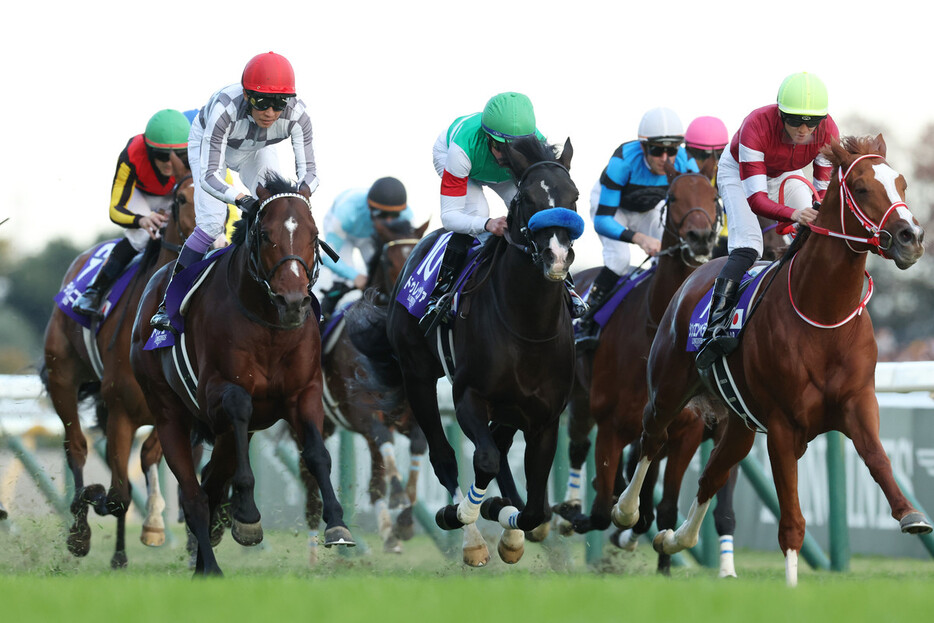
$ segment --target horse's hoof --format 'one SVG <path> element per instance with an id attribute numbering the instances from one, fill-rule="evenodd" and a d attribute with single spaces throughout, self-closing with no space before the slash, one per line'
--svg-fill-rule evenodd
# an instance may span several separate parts
<path id="1" fill-rule="evenodd" d="M 498 543 L 497 549 L 500 559 L 507 564 L 517 564 L 524 554 L 524 532 L 517 530 L 505 530 Z"/>
<path id="2" fill-rule="evenodd" d="M 624 551 L 633 552 L 637 549 L 640 535 L 635 534 L 630 528 L 626 530 L 618 530 L 613 533 L 610 538 L 611 543 Z"/>
<path id="3" fill-rule="evenodd" d="M 106 489 L 102 485 L 98 484 L 88 485 L 83 491 L 82 496 L 83 501 L 93 507 L 97 515 L 101 516 L 105 516 L 109 514 L 108 510 Z"/>
<path id="4" fill-rule="evenodd" d="M 544 522 L 534 529 L 530 531 L 525 531 L 525 538 L 531 542 L 541 542 L 545 540 L 549 534 L 551 529 L 551 525 L 550 522 Z"/>
<path id="5" fill-rule="evenodd" d="M 932 532 L 932 526 L 923 513 L 916 511 L 912 511 L 905 515 L 899 522 L 900 526 L 902 532 L 908 534 L 926 534 Z"/>
<path id="6" fill-rule="evenodd" d="M 611 520 L 616 527 L 624 530 L 631 528 L 636 524 L 639 518 L 639 513 L 638 508 L 632 513 L 627 513 L 620 510 L 618 505 L 614 505 L 611 512 Z"/>
<path id="7" fill-rule="evenodd" d="M 341 545 L 350 547 L 357 546 L 348 528 L 342 526 L 337 526 L 326 529 L 324 534 L 325 538 L 324 547 L 329 548 L 335 545 Z"/>
<path id="8" fill-rule="evenodd" d="M 383 549 L 385 553 L 402 554 L 402 546 L 401 542 L 396 536 L 390 535 L 388 539 L 384 540 Z"/>
<path id="9" fill-rule="evenodd" d="M 151 547 L 158 547 L 164 545 L 165 541 L 165 531 L 161 528 L 151 527 L 144 525 L 140 536 L 141 542 L 145 545 Z"/>
<path id="10" fill-rule="evenodd" d="M 410 504 L 409 497 L 399 478 L 393 478 L 390 485 L 389 509 L 393 510 L 403 508 Z"/>
<path id="11" fill-rule="evenodd" d="M 463 562 L 469 566 L 477 568 L 487 565 L 491 557 L 486 544 L 479 545 L 463 548 L 462 552 L 463 556 Z"/>
<path id="12" fill-rule="evenodd" d="M 125 569 L 128 564 L 128 560 L 125 551 L 116 551 L 113 556 L 110 563 L 111 568 L 116 570 L 119 569 Z"/>
<path id="13" fill-rule="evenodd" d="M 393 525 L 392 532 L 393 536 L 402 541 L 407 541 L 413 538 L 415 532 L 414 527 L 414 523 L 411 519 L 411 507 L 409 507 L 401 513 Z M 408 512 L 408 521 L 405 521 L 403 517 Z"/>
<path id="14" fill-rule="evenodd" d="M 259 544 L 263 539 L 263 531 L 261 522 L 249 523 L 242 523 L 234 519 L 231 528 L 231 534 L 235 541 L 241 545 L 246 546 L 253 546 Z"/>
<path id="15" fill-rule="evenodd" d="M 555 528 L 560 536 L 565 537 L 571 536 L 575 534 L 572 524 L 568 521 L 559 515 L 555 515 L 554 522 Z"/>
<path id="16" fill-rule="evenodd" d="M 554 506 L 552 510 L 565 520 L 570 521 L 575 517 L 582 513 L 582 504 L 580 500 L 574 499 L 568 500 Z"/>
<path id="17" fill-rule="evenodd" d="M 667 529 L 658 532 L 653 540 L 653 549 L 659 554 L 670 554 L 675 552 L 666 551 L 665 544 L 666 538 L 673 541 L 674 531 Z"/>
<path id="18" fill-rule="evenodd" d="M 69 552 L 76 557 L 84 557 L 89 553 L 90 547 L 91 531 L 86 521 L 78 523 L 76 520 L 76 524 L 72 526 L 66 541 Z"/>

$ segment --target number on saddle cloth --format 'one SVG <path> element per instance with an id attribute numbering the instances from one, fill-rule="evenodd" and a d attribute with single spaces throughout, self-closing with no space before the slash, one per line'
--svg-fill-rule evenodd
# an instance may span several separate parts
<path id="1" fill-rule="evenodd" d="M 438 284 L 438 277 L 447 244 L 453 234 L 445 231 L 435 242 L 431 249 L 419 263 L 399 290 L 396 301 L 407 309 L 409 313 L 418 318 L 423 317 L 429 302 L 429 298 Z M 468 251 L 467 260 L 464 267 L 455 282 L 454 291 L 459 291 L 477 266 L 477 255 L 480 248 L 480 242 L 473 238 L 471 247 Z"/>

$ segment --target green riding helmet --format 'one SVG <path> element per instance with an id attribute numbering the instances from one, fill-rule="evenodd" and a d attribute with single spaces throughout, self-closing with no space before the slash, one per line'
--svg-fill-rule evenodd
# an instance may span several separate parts
<path id="1" fill-rule="evenodd" d="M 162 150 L 177 150 L 186 149 L 188 144 L 188 138 L 191 125 L 183 113 L 173 109 L 164 109 L 154 114 L 147 124 L 144 135 L 145 143 L 152 148 Z"/>
<path id="2" fill-rule="evenodd" d="M 778 90 L 777 99 L 779 110 L 787 114 L 818 117 L 828 115 L 828 96 L 826 86 L 816 75 L 806 72 L 798 72 L 785 78 Z"/>
<path id="3" fill-rule="evenodd" d="M 482 113 L 481 122 L 482 127 L 495 141 L 502 142 L 536 134 L 535 116 L 532 104 L 528 97 L 522 94 L 513 92 L 505 92 L 494 96 L 487 102 Z"/>

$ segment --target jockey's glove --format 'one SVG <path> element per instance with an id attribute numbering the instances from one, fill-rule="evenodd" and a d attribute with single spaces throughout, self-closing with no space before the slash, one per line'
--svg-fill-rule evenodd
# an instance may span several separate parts
<path id="1" fill-rule="evenodd" d="M 244 212 L 252 212 L 258 202 L 256 198 L 250 195 L 246 195 L 238 199 L 237 199 L 235 203 L 240 210 Z"/>

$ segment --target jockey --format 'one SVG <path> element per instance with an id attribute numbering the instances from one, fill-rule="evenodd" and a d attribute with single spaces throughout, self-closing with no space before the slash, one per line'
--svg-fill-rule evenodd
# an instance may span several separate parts
<path id="1" fill-rule="evenodd" d="M 704 343 L 696 358 L 696 365 L 701 369 L 709 367 L 718 357 L 727 355 L 737 348 L 737 339 L 728 335 L 743 275 L 763 253 L 762 233 L 756 215 L 780 221 L 806 225 L 816 220 L 818 207 L 808 186 L 799 180 L 791 180 L 785 185 L 784 204 L 776 203 L 783 179 L 793 175 L 802 176 L 804 167 L 813 164 L 814 186 L 821 199 L 829 184 L 832 165 L 819 151 L 839 136 L 838 128 L 828 113 L 828 97 L 825 85 L 815 74 L 802 72 L 789 75 L 780 85 L 776 103 L 754 110 L 747 116 L 719 161 L 718 188 L 726 209 L 729 232 L 729 257 L 715 282 Z"/>
<path id="2" fill-rule="evenodd" d="M 154 114 L 148 122 L 144 133 L 131 138 L 119 156 L 112 185 L 110 208 L 110 220 L 125 229 L 124 238 L 116 244 L 102 267 L 86 290 L 75 302 L 72 309 L 79 314 L 93 316 L 98 313 L 102 298 L 137 253 L 145 248 L 149 240 L 158 238 L 160 229 L 165 223 L 172 204 L 172 192 L 176 183 L 173 173 L 172 158 L 186 159 L 185 153 L 190 124 L 182 112 L 166 108 Z"/>
<path id="3" fill-rule="evenodd" d="M 376 232 L 373 223 L 376 219 L 411 221 L 413 214 L 407 203 L 407 195 L 405 187 L 401 181 L 393 177 L 384 177 L 375 181 L 369 189 L 350 189 L 339 194 L 321 222 L 325 240 L 343 259 L 335 263 L 328 255 L 323 255 L 323 264 L 334 273 L 334 285 L 323 294 L 322 313 L 326 319 L 333 312 L 341 296 L 352 289 L 364 290 L 369 276 L 357 268 L 351 259 L 356 249 L 367 268 L 377 250 Z"/>
<path id="4" fill-rule="evenodd" d="M 688 156 L 694 160 L 700 171 L 711 156 L 717 162 L 730 139 L 727 128 L 723 121 L 716 117 L 708 116 L 696 117 L 689 125 L 685 133 L 685 148 Z M 716 184 L 716 172 L 713 177 Z"/>
<path id="5" fill-rule="evenodd" d="M 279 172 L 279 162 L 274 144 L 289 139 L 295 156 L 296 176 L 303 190 L 313 192 L 318 185 L 312 142 L 312 127 L 304 102 L 296 97 L 294 70 L 286 58 L 272 51 L 254 56 L 245 66 L 240 83 L 227 86 L 212 95 L 193 122 L 188 140 L 188 157 L 194 179 L 194 200 L 196 211 L 196 227 L 185 243 L 174 266 L 173 276 L 202 256 L 224 231 L 228 203 L 234 203 L 242 210 L 252 209 L 258 200 L 251 195 L 243 193 L 226 181 L 227 168 L 239 173 L 240 179 L 252 194 L 268 172 Z M 151 320 L 151 326 L 167 331 L 171 324 L 163 302 Z"/>
<path id="6" fill-rule="evenodd" d="M 517 192 L 517 184 L 505 160 L 504 144 L 508 141 L 533 135 L 544 141 L 544 137 L 536 128 L 533 106 L 528 97 L 520 93 L 506 92 L 493 96 L 486 104 L 482 112 L 459 117 L 437 139 L 433 148 L 433 160 L 436 171 L 441 177 L 441 221 L 444 228 L 453 233 L 446 247 L 440 268 L 439 279 L 419 326 L 427 334 L 444 315 L 445 305 L 439 305 L 439 300 L 452 289 L 465 260 L 473 236 L 488 235 L 503 236 L 506 230 L 506 217 L 489 218 L 489 207 L 483 192 L 483 186 L 491 188 L 508 206 Z M 585 307 L 569 285 L 569 291 L 575 304 L 573 314 L 579 315 Z"/>
<path id="7" fill-rule="evenodd" d="M 678 115 L 669 108 L 660 107 L 649 110 L 643 115 L 638 128 L 638 140 L 624 143 L 616 149 L 591 193 L 591 217 L 603 247 L 604 266 L 593 282 L 587 298 L 591 311 L 579 322 L 577 342 L 583 349 L 596 346 L 596 324 L 593 317 L 623 273 L 630 271 L 630 244 L 637 244 L 648 256 L 655 256 L 661 249 L 660 237 L 662 232 L 661 207 L 666 196 L 669 183 L 665 170 L 666 163 L 671 163 L 678 172 L 698 172 L 698 167 L 681 145 L 684 140 L 684 130 Z"/>

